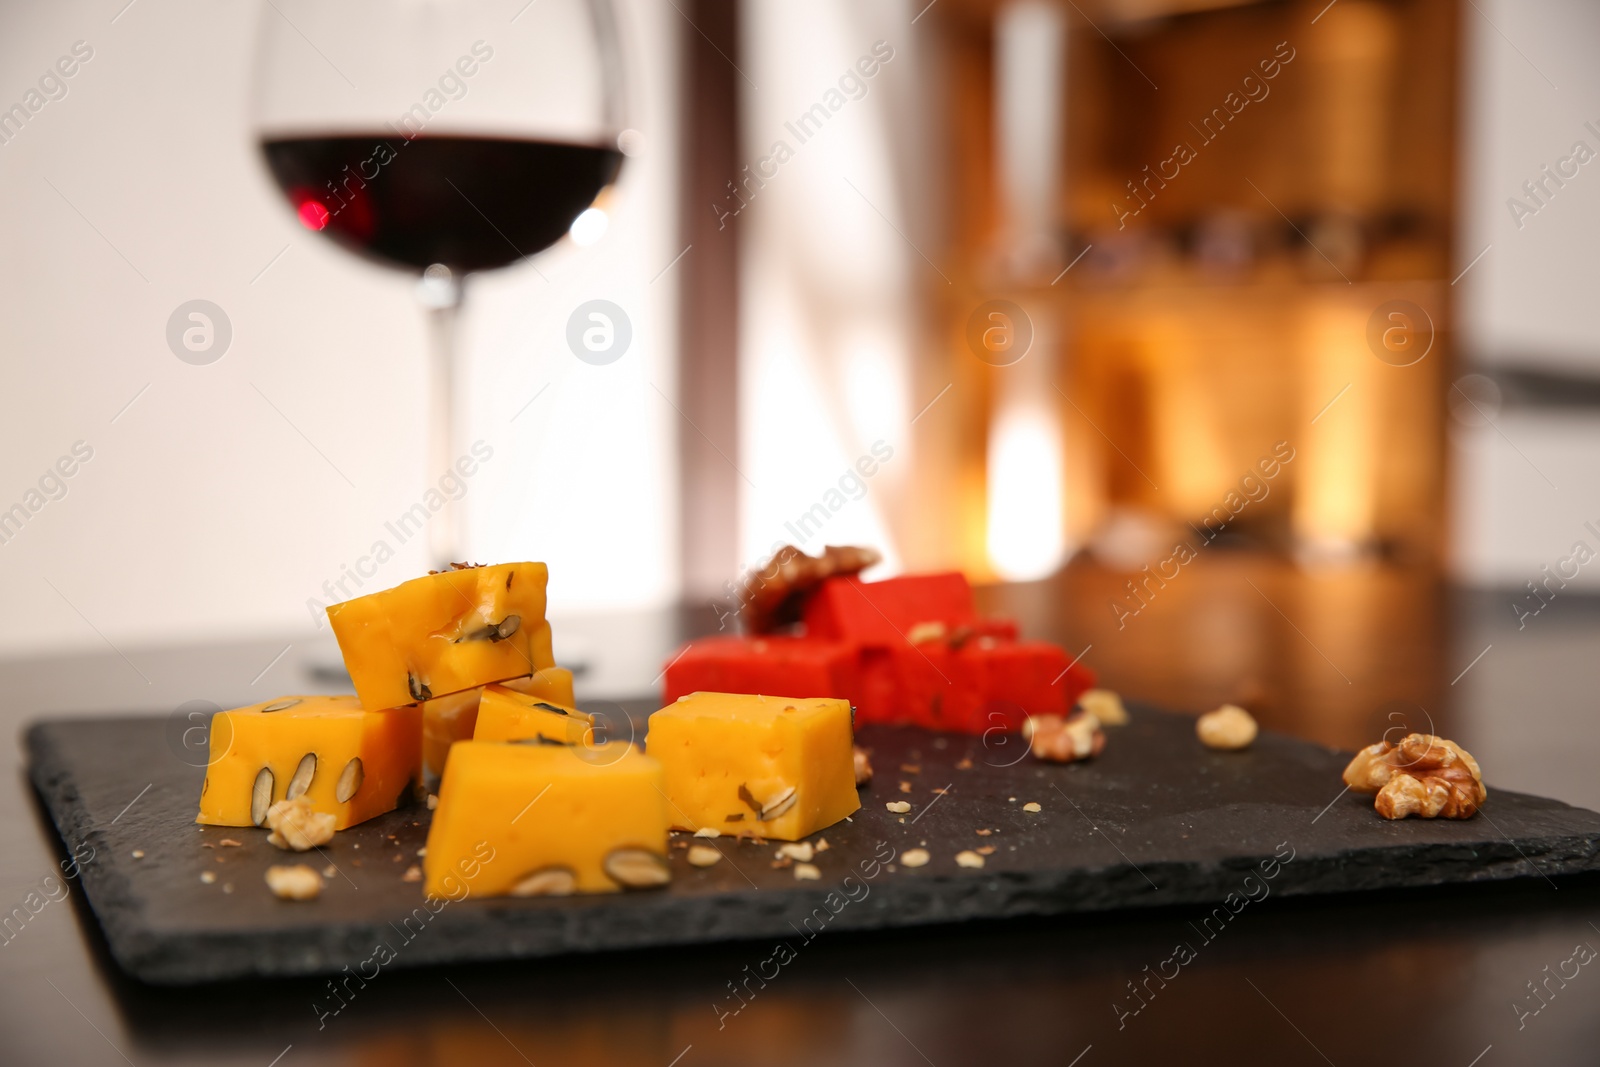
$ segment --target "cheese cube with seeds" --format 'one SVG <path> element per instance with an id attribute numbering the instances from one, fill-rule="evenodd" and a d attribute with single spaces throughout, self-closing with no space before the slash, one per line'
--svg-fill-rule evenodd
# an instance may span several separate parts
<path id="1" fill-rule="evenodd" d="M 327 613 L 361 704 L 372 711 L 432 699 L 554 667 L 550 629 L 545 618 L 547 568 L 541 563 L 514 563 L 491 566 L 461 567 L 405 582 L 394 588 L 330 606 Z"/>
<path id="2" fill-rule="evenodd" d="M 423 751 L 425 779 L 435 783 L 441 774 L 451 744 L 473 738 L 483 687 L 476 688 L 423 702 Z M 499 683 L 507 689 L 569 707 L 574 703 L 571 671 L 558 667 L 540 669 L 528 676 Z"/>
<path id="3" fill-rule="evenodd" d="M 584 748 L 561 745 L 530 745 L 474 740 L 455 745 L 446 766 L 423 858 L 426 894 L 451 900 L 471 896 L 538 896 L 653 888 L 670 882 L 667 811 L 660 764 L 629 743 L 615 742 Z"/>
<path id="4" fill-rule="evenodd" d="M 709 826 L 723 833 L 796 841 L 853 813 L 860 807 L 855 782 L 851 709 L 847 700 L 830 698 L 805 699 L 703 692 L 688 695 L 650 715 L 647 751 L 662 764 L 674 828 L 695 831 Z"/>
<path id="5" fill-rule="evenodd" d="M 552 744 L 591 745 L 595 742 L 591 718 L 575 708 L 523 694 L 498 685 L 484 687 L 473 739 L 491 741 L 540 741 Z"/>
<path id="6" fill-rule="evenodd" d="M 304 796 L 315 812 L 333 815 L 336 829 L 344 829 L 395 808 L 408 799 L 421 773 L 421 708 L 413 706 L 378 712 L 365 711 L 354 696 L 287 696 L 214 715 L 210 729 L 210 760 L 200 800 L 198 823 L 229 826 L 265 826 L 268 809 L 276 802 Z"/>

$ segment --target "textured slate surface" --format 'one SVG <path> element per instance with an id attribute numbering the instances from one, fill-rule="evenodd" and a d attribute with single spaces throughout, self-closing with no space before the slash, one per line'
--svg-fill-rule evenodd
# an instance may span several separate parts
<path id="1" fill-rule="evenodd" d="M 1244 879 L 1275 854 L 1292 856 L 1267 886 L 1272 894 L 1312 894 L 1561 874 L 1600 868 L 1600 815 L 1551 800 L 1492 790 L 1485 810 L 1468 822 L 1382 821 L 1366 797 L 1340 793 L 1345 755 L 1286 737 L 1263 734 L 1249 753 L 1210 753 L 1193 738 L 1192 719 L 1136 708 L 1133 725 L 1113 730 L 1105 753 L 1094 762 L 1057 767 L 1023 758 L 1019 739 L 938 736 L 912 729 L 863 728 L 877 773 L 852 821 L 827 829 L 818 882 L 796 882 L 790 869 L 773 869 L 774 844 L 718 842 L 727 859 L 709 870 L 690 868 L 681 847 L 672 848 L 675 878 L 669 889 L 637 894 L 533 900 L 463 900 L 430 914 L 416 884 L 400 880 L 425 838 L 428 812 L 421 807 L 396 812 L 340 834 L 310 863 L 339 867 L 318 902 L 277 902 L 264 886 L 263 871 L 288 855 L 269 846 L 263 830 L 196 827 L 192 820 L 204 771 L 180 761 L 161 718 L 45 722 L 26 732 L 31 776 L 65 842 L 95 849 L 81 881 L 115 958 L 132 974 L 151 983 L 189 984 L 222 978 L 331 972 L 352 968 L 527 957 L 721 940 L 785 938 L 797 946 L 808 933 L 1175 904 L 1220 904 L 1229 893 L 1262 892 Z M 873 860 L 925 846 L 933 862 L 916 870 Z M 955 853 L 993 845 L 982 870 L 958 868 Z M 887 813 L 884 802 L 904 799 L 914 806 L 904 817 Z M 228 837 L 243 841 L 241 848 L 202 847 Z"/>

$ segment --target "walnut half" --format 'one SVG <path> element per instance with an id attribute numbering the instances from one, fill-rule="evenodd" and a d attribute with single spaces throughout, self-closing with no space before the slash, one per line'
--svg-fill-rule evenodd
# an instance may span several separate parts
<path id="1" fill-rule="evenodd" d="M 1432 735 L 1416 733 L 1407 736 L 1397 745 L 1382 740 L 1358 752 L 1344 771 L 1343 780 L 1356 792 L 1375 794 L 1374 809 L 1386 819 L 1402 819 L 1411 815 L 1463 819 L 1472 817 L 1488 796 L 1477 760 L 1454 742 Z"/>
<path id="2" fill-rule="evenodd" d="M 841 546 L 826 546 L 821 556 L 811 557 L 792 545 L 785 545 L 776 552 L 763 568 L 747 573 L 742 580 L 739 592 L 741 616 L 748 632 L 757 634 L 770 632 L 785 625 L 799 621 L 804 602 L 826 578 L 856 574 L 881 561 L 881 554 L 872 548 Z"/>

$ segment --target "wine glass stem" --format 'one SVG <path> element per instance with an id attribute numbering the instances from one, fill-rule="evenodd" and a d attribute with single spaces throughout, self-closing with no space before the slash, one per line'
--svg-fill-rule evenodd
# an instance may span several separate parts
<path id="1" fill-rule="evenodd" d="M 446 274 L 444 279 L 430 278 L 424 280 L 420 296 L 428 319 L 429 377 L 429 442 L 427 482 L 430 489 L 437 488 L 455 463 L 455 353 L 456 331 L 462 296 L 460 282 Z M 461 560 L 463 525 L 457 511 L 460 502 L 447 498 L 444 505 L 429 520 L 429 549 L 434 569 L 447 569 L 452 560 Z"/>

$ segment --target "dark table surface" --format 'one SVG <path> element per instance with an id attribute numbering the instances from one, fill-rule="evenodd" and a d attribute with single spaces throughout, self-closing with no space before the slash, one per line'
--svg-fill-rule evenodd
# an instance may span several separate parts
<path id="1" fill-rule="evenodd" d="M 49 713 L 172 713 L 194 700 L 227 706 L 281 692 L 325 689 L 331 647 L 311 634 L 207 648 L 107 650 L 0 665 L 0 722 L 13 738 L 8 816 L 0 820 L 0 908 L 27 914 L 0 935 L 0 1061 L 9 1064 L 597 1064 L 828 1063 L 895 1064 L 1180 1062 L 1489 1065 L 1600 1062 L 1600 878 L 1562 879 L 1256 903 L 1174 973 L 1169 961 L 1178 942 L 1195 943 L 1192 908 L 819 937 L 731 1017 L 717 1010 L 770 946 L 744 943 L 497 965 L 383 971 L 318 1023 L 329 996 L 325 978 L 224 984 L 181 990 L 141 986 L 116 971 L 74 880 L 61 877 L 62 846 L 28 785 L 17 740 L 26 721 Z M 1591 712 L 1600 677 L 1600 602 L 1560 599 L 1521 629 L 1505 595 L 1454 592 L 1428 572 L 1388 568 L 1308 575 L 1267 559 L 1223 554 L 1194 566 L 1122 627 L 1110 605 L 1125 578 L 1078 564 L 1053 581 L 984 590 L 985 606 L 1021 617 L 1027 632 L 1061 641 L 1125 694 L 1193 713 L 1230 698 L 1251 705 L 1267 728 L 1351 748 L 1398 724 L 1445 733 L 1475 752 L 1491 784 L 1600 807 L 1600 723 Z M 716 625 L 710 609 L 559 622 L 557 655 L 585 665 L 580 701 L 648 693 L 662 657 L 682 635 Z"/>

